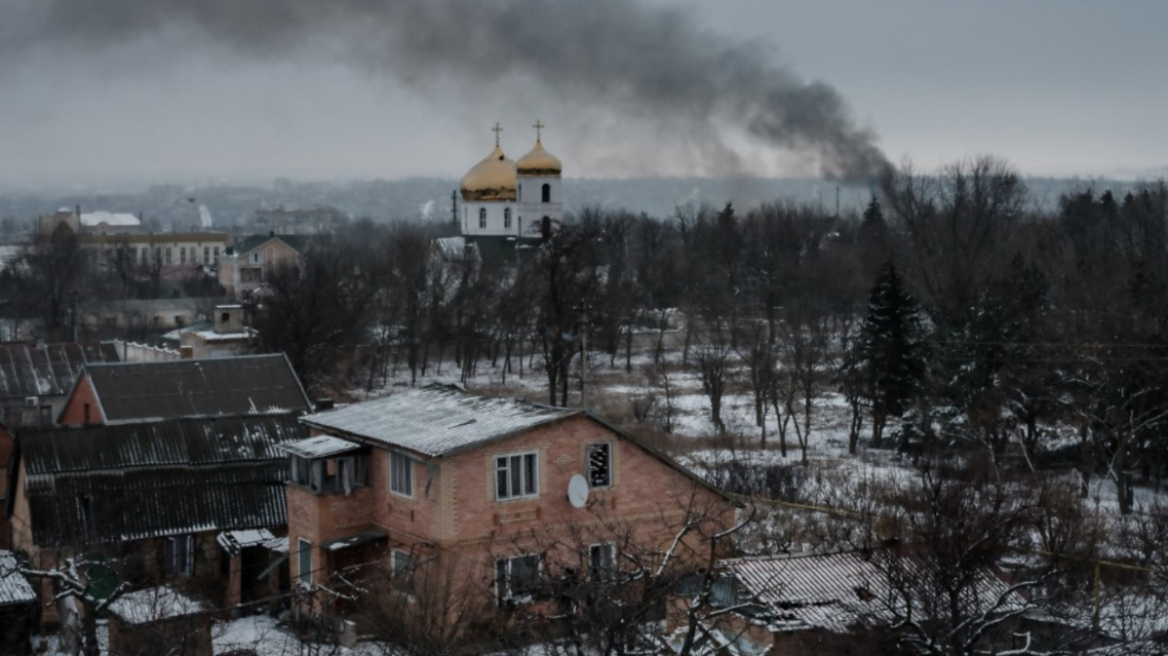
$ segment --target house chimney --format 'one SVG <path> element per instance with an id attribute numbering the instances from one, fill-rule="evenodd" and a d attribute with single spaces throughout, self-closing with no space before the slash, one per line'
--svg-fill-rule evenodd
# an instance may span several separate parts
<path id="1" fill-rule="evenodd" d="M 180 354 L 180 359 L 193 359 L 194 355 L 194 346 L 180 346 L 179 350 Z"/>

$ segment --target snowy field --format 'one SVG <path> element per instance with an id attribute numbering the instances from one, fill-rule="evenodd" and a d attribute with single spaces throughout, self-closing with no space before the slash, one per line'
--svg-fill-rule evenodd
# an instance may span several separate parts
<path id="1" fill-rule="evenodd" d="M 630 372 L 626 372 L 623 352 L 614 359 L 602 352 L 590 352 L 587 405 L 599 414 L 623 426 L 643 427 L 662 436 L 666 403 L 662 372 L 668 381 L 671 411 L 668 421 L 672 429 L 661 446 L 674 457 L 699 472 L 729 460 L 761 466 L 800 465 L 802 456 L 793 426 L 788 427 L 786 456 L 779 449 L 778 420 L 770 409 L 766 419 L 766 448 L 761 443 L 762 430 L 756 425 L 752 398 L 743 368 L 732 373 L 721 407 L 725 432 L 720 437 L 711 419 L 709 398 L 705 393 L 692 361 L 684 368 L 680 348 L 666 348 L 661 366 L 654 366 L 652 349 L 633 349 Z M 911 475 L 911 461 L 892 449 L 867 449 L 871 428 L 866 418 L 856 455 L 848 454 L 849 409 L 843 396 L 826 384 L 814 401 L 810 433 L 807 437 L 807 469 L 803 474 L 798 502 L 837 508 L 849 506 L 848 495 L 866 481 L 899 481 Z M 513 371 L 504 374 L 501 364 L 492 368 L 490 361 L 483 359 L 466 386 L 469 391 L 495 396 L 508 396 L 547 403 L 547 381 L 541 368 L 541 355 L 524 361 L 522 377 L 513 361 Z M 1090 481 L 1087 505 L 1104 514 L 1118 514 L 1118 499 L 1113 482 L 1097 476 Z M 402 364 L 386 385 L 373 390 L 353 389 L 352 400 L 376 398 L 409 385 L 409 370 Z M 441 364 L 440 375 L 433 366 L 416 384 L 441 383 L 460 384 L 460 371 L 449 357 Z M 1168 505 L 1168 493 L 1137 487 L 1135 491 L 1136 514 L 1156 504 Z M 569 405 L 581 405 L 579 374 L 574 365 L 569 387 Z M 1076 439 L 1071 431 L 1047 426 L 1047 430 L 1058 443 Z M 646 405 L 651 397 L 656 399 L 646 420 L 638 422 L 633 407 Z M 893 419 L 885 431 L 886 438 L 896 427 Z M 1078 475 L 1065 475 L 1077 485 Z"/>

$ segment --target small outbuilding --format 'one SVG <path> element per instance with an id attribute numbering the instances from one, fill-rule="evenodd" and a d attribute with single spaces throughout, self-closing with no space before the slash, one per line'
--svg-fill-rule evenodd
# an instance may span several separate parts
<path id="1" fill-rule="evenodd" d="M 150 654 L 179 653 L 192 656 L 213 656 L 210 605 L 168 586 L 160 586 L 127 593 L 109 605 L 109 656 L 145 656 Z"/>

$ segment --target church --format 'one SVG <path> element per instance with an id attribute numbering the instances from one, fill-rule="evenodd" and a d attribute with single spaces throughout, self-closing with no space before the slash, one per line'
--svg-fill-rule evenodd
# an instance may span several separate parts
<path id="1" fill-rule="evenodd" d="M 498 239 L 515 240 L 540 238 L 541 226 L 554 224 L 561 219 L 563 206 L 561 194 L 562 168 L 560 160 L 543 148 L 541 137 L 543 124 L 537 120 L 535 124 L 536 138 L 533 148 L 516 162 L 508 158 L 501 149 L 499 135 L 502 129 L 497 123 L 493 129 L 495 133 L 495 148 L 488 156 L 470 169 L 460 182 L 462 203 L 461 212 L 457 212 L 461 233 L 468 243 Z"/>

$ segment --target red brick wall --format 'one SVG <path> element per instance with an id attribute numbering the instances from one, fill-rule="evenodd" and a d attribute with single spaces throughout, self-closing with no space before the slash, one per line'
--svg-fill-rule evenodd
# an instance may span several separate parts
<path id="1" fill-rule="evenodd" d="M 7 516 L 9 467 L 13 450 L 15 446 L 15 441 L 11 433 L 4 427 L 0 425 L 0 549 L 10 549 L 11 540 Z"/>
<path id="2" fill-rule="evenodd" d="M 82 374 L 73 392 L 67 401 L 59 422 L 64 425 L 79 425 L 85 423 L 85 404 L 90 405 L 89 423 L 102 424 L 104 420 L 98 405 L 95 392 L 86 374 Z"/>

